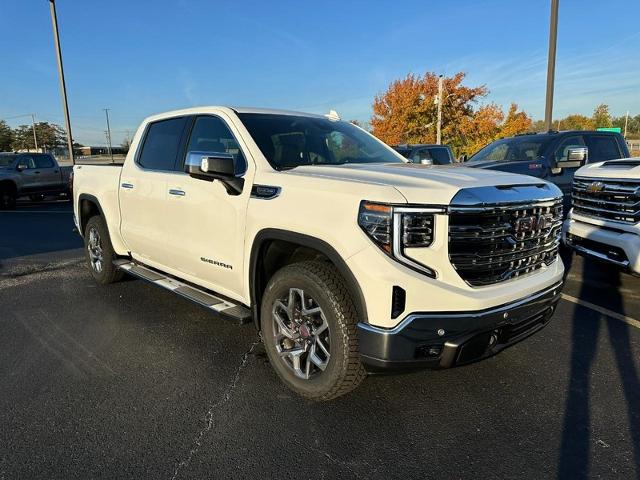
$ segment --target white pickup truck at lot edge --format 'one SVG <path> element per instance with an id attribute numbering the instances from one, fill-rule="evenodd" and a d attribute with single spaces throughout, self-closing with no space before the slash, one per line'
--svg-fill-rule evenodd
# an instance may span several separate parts
<path id="1" fill-rule="evenodd" d="M 272 366 L 286 385 L 305 397 L 325 401 L 353 390 L 369 370 L 415 367 L 442 368 L 466 364 L 494 354 L 546 326 L 560 297 L 563 268 L 558 252 L 562 214 L 562 194 L 555 185 L 530 177 L 493 171 L 412 164 L 364 130 L 335 117 L 248 108 L 200 107 L 148 117 L 137 131 L 123 167 L 77 165 L 74 170 L 74 210 L 76 224 L 85 241 L 87 263 L 95 279 L 102 285 L 117 280 L 127 271 L 203 305 L 228 318 L 256 323 Z"/>
<path id="2" fill-rule="evenodd" d="M 563 233 L 564 241 L 579 254 L 615 265 L 623 270 L 636 275 L 640 275 L 640 157 L 589 164 L 579 169 L 574 176 L 572 195 L 572 208 L 564 226 Z"/>

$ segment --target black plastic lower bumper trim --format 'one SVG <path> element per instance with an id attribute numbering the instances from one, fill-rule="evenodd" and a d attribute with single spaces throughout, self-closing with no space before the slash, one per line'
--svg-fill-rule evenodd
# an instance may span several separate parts
<path id="1" fill-rule="evenodd" d="M 358 324 L 359 344 L 361 358 L 366 367 L 372 371 L 383 370 L 395 370 L 407 368 L 447 368 L 474 362 L 489 357 L 531 335 L 544 327 L 549 321 L 560 298 L 562 282 L 515 302 L 481 311 L 463 312 L 425 313 L 419 312 L 408 315 L 397 327 L 388 330 L 362 323 Z"/>

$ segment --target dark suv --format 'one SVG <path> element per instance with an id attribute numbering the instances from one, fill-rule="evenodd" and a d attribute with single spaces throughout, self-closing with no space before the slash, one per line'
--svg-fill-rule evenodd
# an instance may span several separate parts
<path id="1" fill-rule="evenodd" d="M 572 180 L 575 172 L 582 164 L 630 157 L 630 153 L 623 137 L 619 133 L 600 131 L 551 131 L 546 133 L 524 134 L 495 141 L 483 148 L 467 160 L 464 166 L 498 170 L 529 175 L 547 180 L 557 185 L 565 195 L 565 215 L 568 211 Z"/>
<path id="2" fill-rule="evenodd" d="M 453 163 L 455 161 L 452 150 L 448 145 L 426 144 L 417 144 L 413 145 L 405 144 L 392 146 L 395 150 L 413 163 L 418 163 L 440 165 L 445 165 Z"/>

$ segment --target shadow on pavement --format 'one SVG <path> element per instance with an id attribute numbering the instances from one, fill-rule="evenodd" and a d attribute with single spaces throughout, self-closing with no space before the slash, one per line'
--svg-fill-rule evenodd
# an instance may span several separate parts
<path id="1" fill-rule="evenodd" d="M 82 247 L 82 241 L 79 235 L 73 231 L 74 227 L 71 204 L 67 202 L 18 202 L 16 209 L 11 211 L 0 211 L 0 269 L 4 260 L 20 257 L 51 253 L 75 249 Z"/>
<path id="2" fill-rule="evenodd" d="M 621 321 L 609 318 L 577 304 L 573 316 L 571 365 L 569 385 L 566 404 L 558 471 L 558 478 L 589 478 L 590 454 L 593 440 L 591 436 L 592 428 L 590 416 L 590 397 L 592 369 L 597 352 L 599 338 L 602 327 L 606 328 L 621 381 L 627 408 L 627 412 L 637 474 L 640 479 L 640 416 L 639 412 L 640 400 L 640 381 L 632 352 L 629 325 Z M 608 308 L 625 316 L 625 311 L 622 295 L 619 291 L 623 274 L 607 265 L 585 259 L 583 279 L 593 278 L 602 280 L 596 283 L 582 282 L 579 299 L 591 302 L 606 294 Z M 570 256 L 563 259 L 568 272 L 572 264 Z M 612 288 L 604 290 L 601 282 L 607 283 Z"/>

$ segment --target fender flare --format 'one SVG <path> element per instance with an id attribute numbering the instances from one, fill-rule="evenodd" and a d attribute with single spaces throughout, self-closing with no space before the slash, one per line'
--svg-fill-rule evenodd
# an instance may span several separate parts
<path id="1" fill-rule="evenodd" d="M 258 261 L 261 256 L 263 247 L 268 241 L 275 240 L 286 241 L 317 250 L 328 258 L 338 270 L 343 277 L 352 295 L 360 321 L 366 323 L 367 317 L 366 303 L 360 286 L 355 276 L 342 257 L 330 244 L 318 238 L 298 233 L 280 229 L 266 228 L 258 232 L 254 238 L 250 254 L 249 275 L 249 280 L 251 307 L 253 319 L 258 330 L 260 329 L 260 322 L 259 311 L 262 292 L 258 292 L 256 287 L 258 283 Z"/>
<path id="2" fill-rule="evenodd" d="M 78 220 L 79 232 L 80 236 L 83 237 L 84 235 L 83 227 L 85 222 L 82 216 L 82 211 L 81 206 L 83 200 L 87 200 L 95 204 L 100 214 L 105 220 L 105 226 L 106 224 L 106 217 L 104 213 L 98 198 L 89 194 L 83 193 L 78 196 Z M 108 225 L 107 230 L 108 232 Z"/>

